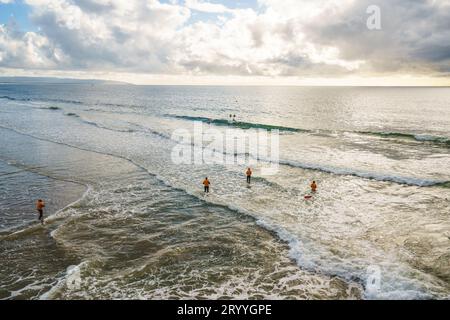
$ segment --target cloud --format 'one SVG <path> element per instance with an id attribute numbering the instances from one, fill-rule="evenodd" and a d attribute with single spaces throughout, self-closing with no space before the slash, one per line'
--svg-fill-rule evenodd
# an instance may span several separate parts
<path id="1" fill-rule="evenodd" d="M 219 73 L 229 75 L 259 75 L 272 76 L 318 74 L 325 74 L 346 73 L 357 68 L 363 62 L 356 60 L 345 61 L 339 58 L 339 49 L 325 45 L 316 46 L 314 43 L 306 41 L 303 29 L 303 22 L 295 15 L 286 15 L 284 6 L 275 7 L 266 2 L 267 9 L 262 13 L 258 13 L 251 9 L 235 11 L 232 17 L 219 24 L 199 22 L 185 28 L 181 31 L 182 37 L 182 48 L 174 58 L 177 63 L 195 74 Z M 293 10 L 288 10 L 291 14 Z"/>
<path id="2" fill-rule="evenodd" d="M 259 9 L 231 9 L 222 4 L 198 0 L 172 1 L 165 3 L 155 0 L 23 0 L 31 9 L 30 20 L 40 28 L 38 32 L 21 32 L 10 25 L 0 25 L 0 67 L 15 69 L 97 72 L 117 72 L 143 74 L 235 76 L 298 77 L 334 77 L 354 75 L 425 74 L 447 77 L 450 71 L 450 0 L 343 0 L 338 2 L 329 0 L 259 0 Z M 381 10 L 381 30 L 369 30 L 365 24 L 368 17 L 366 10 L 369 5 L 378 5 Z M 190 19 L 193 11 L 214 14 L 217 18 L 203 21 Z"/>
<path id="3" fill-rule="evenodd" d="M 450 37 L 450 1 L 417 0 L 413 1 L 401 0 L 379 0 L 375 2 L 381 10 L 381 30 L 374 31 L 366 28 L 366 18 L 360 14 L 370 5 L 374 4 L 374 0 L 362 0 L 356 2 L 339 13 L 323 15 L 305 27 L 305 31 L 308 36 L 308 40 L 317 44 L 339 48 L 341 58 L 346 60 L 363 59 L 367 62 L 362 71 L 373 72 L 405 72 L 424 73 L 435 72 L 439 73 L 442 68 L 450 63 L 450 48 L 448 44 Z"/>
<path id="4" fill-rule="evenodd" d="M 68 60 L 63 62 L 62 67 L 66 68 L 100 70 L 109 70 L 114 69 L 141 72 L 164 72 L 169 71 L 168 58 L 174 48 L 173 43 L 177 30 L 189 19 L 190 13 L 188 9 L 177 5 L 165 4 L 153 0 L 145 1 L 133 1 L 127 2 L 116 0 L 25 0 L 33 9 L 31 17 L 34 23 L 40 27 L 42 33 L 54 46 L 67 54 Z"/>
<path id="5" fill-rule="evenodd" d="M 47 68 L 58 68 L 64 55 L 62 51 L 54 47 L 46 37 L 32 32 L 22 33 L 10 27 L 11 26 L 0 25 L 0 65 L 12 68 L 21 68 L 25 67 L 34 69 Z"/>

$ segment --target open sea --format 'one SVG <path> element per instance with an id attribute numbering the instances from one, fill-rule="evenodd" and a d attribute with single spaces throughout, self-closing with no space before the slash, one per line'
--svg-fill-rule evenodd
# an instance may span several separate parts
<path id="1" fill-rule="evenodd" d="M 295 87 L 140 86 L 104 84 L 0 84 L 0 299 L 450 299 L 450 88 Z M 174 147 L 178 144 L 172 133 L 177 129 L 191 130 L 199 124 L 219 132 L 279 129 L 279 169 L 275 175 L 260 174 L 269 159 L 255 158 L 251 188 L 245 181 L 246 163 L 232 150 L 221 150 L 237 159 L 233 164 L 176 164 L 172 159 Z M 46 201 L 44 227 L 38 223 L 35 203 L 40 197 Z M 318 192 L 310 199 L 305 199 L 312 179 L 318 182 Z M 211 194 L 203 195 L 202 182 L 206 175 L 211 180 Z M 190 144 L 196 151 L 210 148 L 206 142 Z M 229 122 L 229 114 L 236 114 L 236 122 Z"/>

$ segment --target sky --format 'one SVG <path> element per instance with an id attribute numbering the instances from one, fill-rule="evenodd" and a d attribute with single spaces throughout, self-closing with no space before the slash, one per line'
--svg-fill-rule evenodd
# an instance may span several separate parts
<path id="1" fill-rule="evenodd" d="M 220 0 L 0 0 L 0 76 L 35 76 L 116 80 L 137 84 L 257 85 L 445 85 L 450 86 L 450 0 Z"/>

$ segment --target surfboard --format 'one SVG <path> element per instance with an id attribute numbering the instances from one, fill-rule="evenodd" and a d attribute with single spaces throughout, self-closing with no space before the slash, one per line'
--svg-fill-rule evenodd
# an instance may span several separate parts
<path id="1" fill-rule="evenodd" d="M 304 198 L 307 199 L 311 199 L 312 197 L 312 195 L 305 195 Z"/>

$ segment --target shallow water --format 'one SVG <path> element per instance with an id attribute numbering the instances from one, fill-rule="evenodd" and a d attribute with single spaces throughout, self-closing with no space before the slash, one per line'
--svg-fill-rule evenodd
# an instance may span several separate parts
<path id="1" fill-rule="evenodd" d="M 64 85 L 56 86 L 0 86 L 0 188 L 2 192 L 0 225 L 2 269 L 0 279 L 0 298 L 274 298 L 311 299 L 386 298 L 393 299 L 448 298 L 450 294 L 450 224 L 449 217 L 450 145 L 450 88 L 306 88 L 154 87 Z M 277 175 L 262 176 L 259 169 L 269 160 L 261 157 L 256 165 L 251 189 L 245 183 L 245 164 L 220 165 L 176 165 L 171 160 L 171 152 L 176 143 L 171 136 L 176 128 L 192 129 L 198 119 L 207 128 L 245 130 L 259 128 L 280 129 L 280 166 Z M 42 228 L 35 223 L 34 202 L 37 197 L 47 199 L 47 224 Z M 319 192 L 309 201 L 304 199 L 310 180 L 318 180 Z M 205 174 L 212 180 L 212 193 L 205 198 L 200 187 Z M 229 113 L 237 115 L 237 123 L 227 123 Z M 75 273 L 80 283 L 70 284 Z M 196 145 L 196 152 L 209 146 Z"/>

